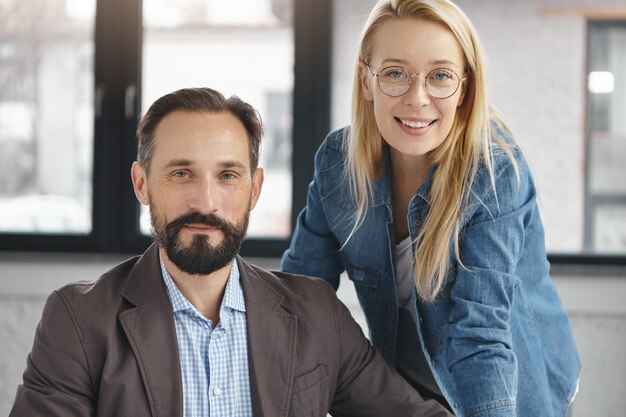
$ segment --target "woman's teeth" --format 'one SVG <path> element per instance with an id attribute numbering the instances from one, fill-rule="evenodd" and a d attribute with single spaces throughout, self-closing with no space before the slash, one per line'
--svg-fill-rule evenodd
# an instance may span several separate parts
<path id="1" fill-rule="evenodd" d="M 421 128 L 426 127 L 433 123 L 433 121 L 429 122 L 411 121 L 407 120 L 399 119 L 401 123 L 412 128 Z"/>

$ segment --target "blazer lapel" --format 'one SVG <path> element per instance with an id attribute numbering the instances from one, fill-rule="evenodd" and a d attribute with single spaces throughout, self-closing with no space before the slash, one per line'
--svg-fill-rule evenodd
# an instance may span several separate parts
<path id="1" fill-rule="evenodd" d="M 246 305 L 250 381 L 254 416 L 276 417 L 286 416 L 288 412 L 292 393 L 294 375 L 297 334 L 297 317 L 285 310 L 282 304 L 284 297 L 273 288 L 267 281 L 266 272 L 255 270 L 238 256 L 238 263 Z"/>
<path id="2" fill-rule="evenodd" d="M 172 310 L 161 273 L 156 245 L 152 245 L 137 263 L 129 275 L 128 284 L 121 291 L 121 295 L 136 306 L 119 314 L 119 320 L 129 341 L 141 372 L 152 414 L 155 417 L 183 417 L 182 382 L 176 335 Z"/>

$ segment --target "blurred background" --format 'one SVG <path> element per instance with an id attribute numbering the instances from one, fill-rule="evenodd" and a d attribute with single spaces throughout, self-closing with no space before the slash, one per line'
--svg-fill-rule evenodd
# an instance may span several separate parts
<path id="1" fill-rule="evenodd" d="M 181 87 L 206 86 L 248 101 L 260 111 L 266 128 L 260 159 L 267 175 L 261 200 L 253 213 L 243 253 L 261 266 L 277 269 L 279 256 L 287 246 L 294 218 L 305 203 L 307 186 L 312 176 L 313 154 L 329 130 L 349 124 L 351 89 L 357 39 L 374 0 L 82 0 L 0 0 L 0 341 L 3 353 L 0 359 L 0 415 L 8 414 L 47 294 L 70 280 L 93 279 L 130 255 L 141 253 L 150 242 L 149 215 L 134 199 L 129 174 L 136 150 L 134 130 L 138 118 L 156 98 Z M 489 97 L 493 105 L 504 113 L 536 176 L 553 275 L 571 320 L 583 362 L 581 390 L 576 401 L 575 416 L 623 417 L 622 397 L 626 390 L 626 356 L 622 352 L 626 342 L 626 0 L 457 0 L 478 31 L 488 56 Z M 350 282 L 345 279 L 339 292 L 367 334 L 367 328 Z"/>

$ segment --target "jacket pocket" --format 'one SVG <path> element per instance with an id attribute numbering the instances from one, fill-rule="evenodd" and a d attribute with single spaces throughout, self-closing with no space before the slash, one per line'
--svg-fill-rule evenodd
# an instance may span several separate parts
<path id="1" fill-rule="evenodd" d="M 294 394 L 298 393 L 311 387 L 318 383 L 321 380 L 328 376 L 328 369 L 327 365 L 323 364 L 317 367 L 312 371 L 300 376 L 299 376 L 294 379 L 294 388 L 293 390 Z"/>
<path id="2" fill-rule="evenodd" d="M 328 379 L 329 373 L 327 364 L 322 364 L 311 371 L 294 379 L 293 392 L 289 413 L 288 415 L 292 417 L 325 417 L 330 407 L 329 398 L 330 397 Z"/>

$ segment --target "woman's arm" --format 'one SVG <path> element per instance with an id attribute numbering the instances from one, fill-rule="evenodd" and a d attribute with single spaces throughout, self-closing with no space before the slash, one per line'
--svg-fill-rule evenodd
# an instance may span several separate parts
<path id="1" fill-rule="evenodd" d="M 517 265 L 525 250 L 527 239 L 538 239 L 544 236 L 527 235 L 527 230 L 532 221 L 538 221 L 535 187 L 529 170 L 522 158 L 518 158 L 519 180 L 508 158 L 502 156 L 499 166 L 495 167 L 496 194 L 486 182 L 482 185 L 485 192 L 478 194 L 472 214 L 462 231 L 460 239 L 460 252 L 462 264 L 456 267 L 456 281 L 449 291 L 453 307 L 450 314 L 450 324 L 447 332 L 450 339 L 446 354 L 448 371 L 452 372 L 466 413 L 473 416 L 515 416 L 516 399 L 518 384 L 518 367 L 517 358 L 512 348 L 511 322 L 515 299 L 519 294 L 520 277 Z M 546 262 L 545 258 L 535 260 L 539 263 Z"/>
<path id="2" fill-rule="evenodd" d="M 313 181 L 309 184 L 306 207 L 298 215 L 294 231 L 289 249 L 283 254 L 281 262 L 281 269 L 287 272 L 318 277 L 322 278 L 329 282 L 336 291 L 338 287 L 340 275 L 344 269 L 339 253 L 340 245 L 330 229 L 323 206 L 320 190 L 320 172 L 326 169 L 325 165 L 327 161 L 326 152 L 334 152 L 328 149 L 328 137 L 315 154 L 315 171 Z"/>

